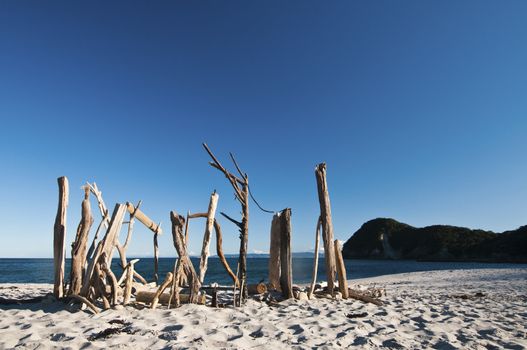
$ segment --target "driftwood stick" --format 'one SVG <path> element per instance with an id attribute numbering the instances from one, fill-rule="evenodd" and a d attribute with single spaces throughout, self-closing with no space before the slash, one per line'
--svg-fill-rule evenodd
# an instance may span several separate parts
<path id="1" fill-rule="evenodd" d="M 136 219 L 142 223 L 149 229 L 153 232 L 155 233 L 162 234 L 162 231 L 159 225 L 157 224 L 152 220 L 137 207 L 135 207 L 130 203 L 126 203 L 127 209 L 130 214 L 134 213 L 133 214 Z"/>
<path id="2" fill-rule="evenodd" d="M 138 259 L 133 259 L 128 263 L 127 272 L 127 277 L 125 283 L 125 287 L 123 305 L 127 305 L 130 301 L 134 272 L 134 264 L 138 262 L 140 260 Z"/>
<path id="3" fill-rule="evenodd" d="M 159 257 L 158 237 L 158 233 L 154 233 L 153 239 L 154 251 L 154 280 L 156 284 L 158 284 L 159 276 L 158 277 Z"/>
<path id="4" fill-rule="evenodd" d="M 362 301 L 367 303 L 371 303 L 376 305 L 378 306 L 382 306 L 383 302 L 379 299 L 373 298 L 369 296 L 363 294 L 350 288 L 348 290 L 348 297 L 354 299 Z"/>
<path id="5" fill-rule="evenodd" d="M 75 294 L 71 294 L 70 297 L 77 300 L 82 303 L 83 303 L 88 307 L 96 314 L 97 314 L 100 312 L 98 308 L 92 303 L 89 300 L 82 296 Z"/>
<path id="6" fill-rule="evenodd" d="M 240 222 L 234 219 L 225 213 L 224 212 L 220 212 L 221 215 L 234 224 L 239 228 L 242 229 L 243 224 Z"/>
<path id="7" fill-rule="evenodd" d="M 230 267 L 224 255 L 222 247 L 222 235 L 221 228 L 219 224 L 215 218 L 214 220 L 214 226 L 216 234 L 216 248 L 217 254 L 222 264 L 231 278 L 232 278 L 235 285 L 239 285 L 239 282 L 237 277 L 233 272 Z"/>
<path id="8" fill-rule="evenodd" d="M 129 213 L 129 219 L 127 232 L 127 236 L 124 244 L 123 245 L 125 252 L 131 239 L 132 234 L 135 221 L 135 215 L 143 201 L 139 200 L 138 203 L 131 212 L 128 208 L 129 203 L 127 201 L 127 210 Z"/>
<path id="9" fill-rule="evenodd" d="M 338 279 L 339 287 L 339 291 L 341 292 L 343 300 L 348 298 L 348 286 L 347 281 L 346 270 L 341 251 L 340 241 L 336 240 L 334 242 L 334 248 L 336 260 L 337 275 Z"/>
<path id="10" fill-rule="evenodd" d="M 212 231 L 214 226 L 215 214 L 219 197 L 215 190 L 211 195 L 210 198 L 207 214 L 207 218 L 202 248 L 201 252 L 200 265 L 199 279 L 201 283 L 203 283 L 207 269 L 208 265 L 208 260 L 210 253 L 210 239 Z"/>
<path id="11" fill-rule="evenodd" d="M 313 269 L 312 280 L 308 294 L 308 298 L 311 299 L 312 297 L 316 282 L 318 271 L 319 250 L 320 232 L 321 222 L 321 218 L 319 217 L 317 221 L 316 229 L 315 242 L 315 252 Z"/>
<path id="12" fill-rule="evenodd" d="M 95 268 L 95 265 L 98 261 L 101 254 L 105 253 L 107 258 L 106 259 L 107 264 L 111 267 L 111 261 L 114 247 L 121 229 L 124 215 L 126 210 L 126 206 L 121 204 L 116 204 L 108 229 L 102 241 L 98 245 L 93 257 L 88 266 L 81 291 L 81 296 L 87 296 L 89 291 L 89 284 Z"/>
<path id="13" fill-rule="evenodd" d="M 280 217 L 280 229 L 281 233 L 280 238 L 280 263 L 281 267 L 280 276 L 280 284 L 282 292 L 282 296 L 287 299 L 293 297 L 292 282 L 292 270 L 291 239 L 291 209 L 287 208 L 282 211 Z"/>
<path id="14" fill-rule="evenodd" d="M 93 218 L 91 214 L 91 210 L 89 198 L 89 189 L 86 185 L 85 190 L 85 196 L 81 206 L 81 219 L 78 226 L 75 240 L 72 244 L 72 250 L 71 255 L 72 257 L 70 279 L 70 287 L 69 294 L 79 294 L 82 287 L 82 281 L 86 264 L 88 234 L 93 222 Z"/>
<path id="15" fill-rule="evenodd" d="M 64 295 L 65 256 L 65 246 L 66 224 L 66 220 L 69 192 L 69 186 L 68 179 L 64 176 L 57 179 L 59 190 L 59 199 L 57 212 L 54 225 L 54 245 L 53 243 L 54 251 L 54 294 L 56 298 L 62 298 Z"/>
<path id="16" fill-rule="evenodd" d="M 321 163 L 315 168 L 315 172 L 317 183 L 318 194 L 320 207 L 320 214 L 322 225 L 322 231 L 324 246 L 326 267 L 326 271 L 328 286 L 332 296 L 334 296 L 334 280 L 336 272 L 335 259 L 333 241 L 334 240 L 330 201 L 326 177 L 326 163 Z"/>
<path id="17" fill-rule="evenodd" d="M 88 252 L 87 256 L 92 259 L 96 247 L 96 243 L 99 236 L 100 231 L 104 225 L 104 229 L 108 229 L 110 221 L 109 213 L 102 196 L 102 192 L 98 188 L 96 183 L 91 184 L 87 182 L 86 185 L 90 190 L 92 194 L 96 197 L 100 213 L 102 218 L 98 226 L 94 237 L 91 245 Z"/>
<path id="18" fill-rule="evenodd" d="M 270 246 L 269 255 L 270 253 L 269 262 L 269 284 L 272 289 L 276 289 L 280 288 L 280 236 L 281 232 L 280 227 L 280 213 L 275 213 L 272 220 L 270 232 Z"/>
<path id="19" fill-rule="evenodd" d="M 109 279 L 111 288 L 111 305 L 113 306 L 117 305 L 117 301 L 118 293 L 120 288 L 117 280 L 115 275 L 114 274 L 111 270 L 106 262 L 106 258 L 105 254 L 102 254 L 100 260 L 100 267 L 102 271 L 106 274 L 107 279 Z"/>
<path id="20" fill-rule="evenodd" d="M 155 293 L 154 297 L 152 300 L 151 304 L 151 308 L 154 309 L 157 307 L 159 297 L 164 291 L 171 283 L 174 277 L 172 272 L 168 272 L 165 279 L 161 285 L 159 287 Z"/>
<path id="21" fill-rule="evenodd" d="M 243 301 L 247 299 L 248 295 L 246 279 L 247 279 L 247 263 L 246 258 L 247 254 L 249 221 L 249 194 L 248 190 L 249 182 L 247 174 L 242 175 L 243 179 L 238 178 L 223 167 L 205 143 L 203 143 L 203 147 L 213 160 L 210 164 L 221 171 L 229 181 L 242 208 L 242 218 L 241 223 L 227 216 L 225 216 L 240 228 L 240 251 L 239 257 L 240 287 L 240 294 Z M 239 171 L 240 168 L 232 155 L 231 156 L 236 167 Z"/>

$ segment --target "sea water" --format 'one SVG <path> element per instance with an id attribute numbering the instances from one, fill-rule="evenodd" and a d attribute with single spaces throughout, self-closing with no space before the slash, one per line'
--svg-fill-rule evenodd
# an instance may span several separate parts
<path id="1" fill-rule="evenodd" d="M 527 268 L 527 264 L 509 264 L 465 262 L 423 262 L 403 260 L 368 260 L 350 259 L 345 261 L 348 279 L 355 279 L 401 273 L 421 271 L 465 269 L 500 268 Z M 21 259 L 1 258 L 0 263 L 0 283 L 53 283 L 53 259 Z M 247 262 L 248 283 L 256 283 L 262 281 L 267 281 L 268 271 L 268 257 L 248 257 Z M 294 283 L 299 284 L 309 283 L 311 280 L 314 258 L 298 257 L 292 260 Z M 205 280 L 205 284 L 216 282 L 222 285 L 232 284 L 232 281 L 217 257 L 210 257 L 208 263 L 208 268 Z M 139 258 L 140 260 L 135 266 L 136 270 L 149 281 L 154 281 L 154 258 Z M 176 258 L 159 258 L 159 279 L 163 280 L 167 272 L 173 271 Z M 318 281 L 325 280 L 325 263 L 322 256 L 319 260 Z M 118 259 L 113 259 L 112 264 L 112 269 L 119 278 L 122 272 Z M 238 258 L 226 258 L 234 273 L 236 273 Z M 69 280 L 70 259 L 66 259 L 66 280 Z M 200 258 L 190 258 L 198 272 Z"/>

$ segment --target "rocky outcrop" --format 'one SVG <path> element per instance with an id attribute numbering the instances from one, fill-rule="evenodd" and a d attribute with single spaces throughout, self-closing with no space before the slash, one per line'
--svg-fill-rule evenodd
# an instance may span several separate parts
<path id="1" fill-rule="evenodd" d="M 343 258 L 413 259 L 438 260 L 496 261 L 527 262 L 527 226 L 522 226 L 516 230 L 499 233 L 481 230 L 474 230 L 462 227 L 439 225 L 418 228 L 387 218 L 378 218 L 367 222 L 343 245 Z"/>

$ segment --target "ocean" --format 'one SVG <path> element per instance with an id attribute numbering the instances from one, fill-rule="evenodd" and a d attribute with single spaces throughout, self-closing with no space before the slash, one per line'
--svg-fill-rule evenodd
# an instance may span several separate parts
<path id="1" fill-rule="evenodd" d="M 351 259 L 345 261 L 348 279 L 355 279 L 409 272 L 439 270 L 502 268 L 527 268 L 527 264 L 516 264 L 461 262 L 423 262 L 403 260 L 367 260 Z M 28 259 L 0 258 L 0 283 L 53 283 L 53 259 Z M 262 281 L 267 281 L 268 270 L 268 258 L 263 258 L 248 257 L 247 261 L 248 271 L 248 283 L 256 283 Z M 297 284 L 310 283 L 314 258 L 302 257 L 293 258 L 293 281 Z M 217 257 L 211 257 L 208 264 L 208 268 L 205 280 L 205 284 L 216 282 L 222 285 L 233 284 Z M 140 258 L 139 262 L 135 265 L 138 272 L 149 281 L 153 281 L 154 269 L 154 258 Z M 159 258 L 159 279 L 163 280 L 167 272 L 172 271 L 174 266 L 175 258 Z M 318 281 L 325 280 L 325 264 L 323 258 L 319 258 Z M 122 270 L 117 258 L 112 261 L 112 269 L 119 278 Z M 237 265 L 237 258 L 227 258 L 231 268 L 235 273 Z M 70 259 L 66 259 L 66 280 L 69 280 Z M 191 258 L 196 269 L 199 265 L 199 258 Z"/>

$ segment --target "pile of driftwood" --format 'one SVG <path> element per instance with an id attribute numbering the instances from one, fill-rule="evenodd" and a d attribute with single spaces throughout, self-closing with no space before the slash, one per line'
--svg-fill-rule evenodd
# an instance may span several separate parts
<path id="1" fill-rule="evenodd" d="M 270 236 L 269 282 L 247 285 L 247 254 L 250 196 L 261 210 L 263 210 L 250 193 L 248 175 L 241 170 L 233 155 L 229 155 L 238 174 L 228 171 L 206 145 L 202 144 L 211 158 L 210 165 L 223 173 L 232 187 L 241 207 L 241 220 L 237 220 L 223 212 L 219 213 L 235 225 L 240 231 L 240 244 L 238 266 L 234 274 L 223 253 L 221 227 L 215 216 L 220 195 L 215 191 L 211 194 L 207 211 L 193 214 L 189 212 L 184 216 L 172 211 L 170 217 L 173 242 L 178 258 L 173 269 L 159 285 L 158 271 L 158 236 L 163 233 L 160 224 L 153 221 L 140 209 L 141 201 L 135 205 L 128 203 L 115 205 L 111 217 L 96 183 L 87 183 L 84 187 L 84 197 L 81 208 L 81 218 L 71 250 L 72 265 L 68 284 L 65 279 L 65 247 L 66 221 L 69 193 L 68 178 L 58 177 L 59 193 L 59 203 L 54 229 L 55 297 L 83 303 L 96 313 L 100 307 L 105 309 L 132 303 L 143 303 L 154 309 L 160 304 L 176 307 L 183 303 L 209 304 L 216 307 L 224 304 L 221 293 L 229 295 L 233 305 L 240 305 L 253 293 L 268 301 L 274 302 L 281 298 L 311 299 L 315 296 L 351 298 L 377 303 L 378 299 L 370 298 L 348 288 L 345 266 L 342 257 L 339 242 L 333 239 L 330 202 L 326 179 L 326 164 L 320 164 L 315 168 L 320 207 L 320 215 L 317 221 L 315 243 L 315 257 L 312 283 L 305 291 L 293 285 L 291 245 L 291 209 L 287 208 L 273 215 Z M 149 282 L 137 272 L 134 266 L 140 259 L 127 260 L 126 252 L 132 236 L 135 219 L 153 232 L 154 260 L 154 282 Z M 214 233 L 216 238 L 216 253 L 226 272 L 232 280 L 233 286 L 203 285 L 208 265 L 211 237 Z M 194 267 L 188 254 L 189 232 L 189 220 L 205 218 L 205 228 L 198 272 Z M 318 265 L 319 238 L 321 233 L 323 239 L 327 277 L 327 287 L 317 288 L 316 280 Z M 101 217 L 90 246 L 88 242 L 89 233 L 94 221 L 90 206 L 90 193 L 96 199 Z M 119 273 L 111 270 L 111 263 L 115 251 L 119 253 L 120 269 Z M 124 224 L 128 226 L 124 243 L 120 243 L 119 236 Z M 338 279 L 338 286 L 334 283 L 336 274 Z M 100 232 L 105 233 L 99 241 Z"/>

